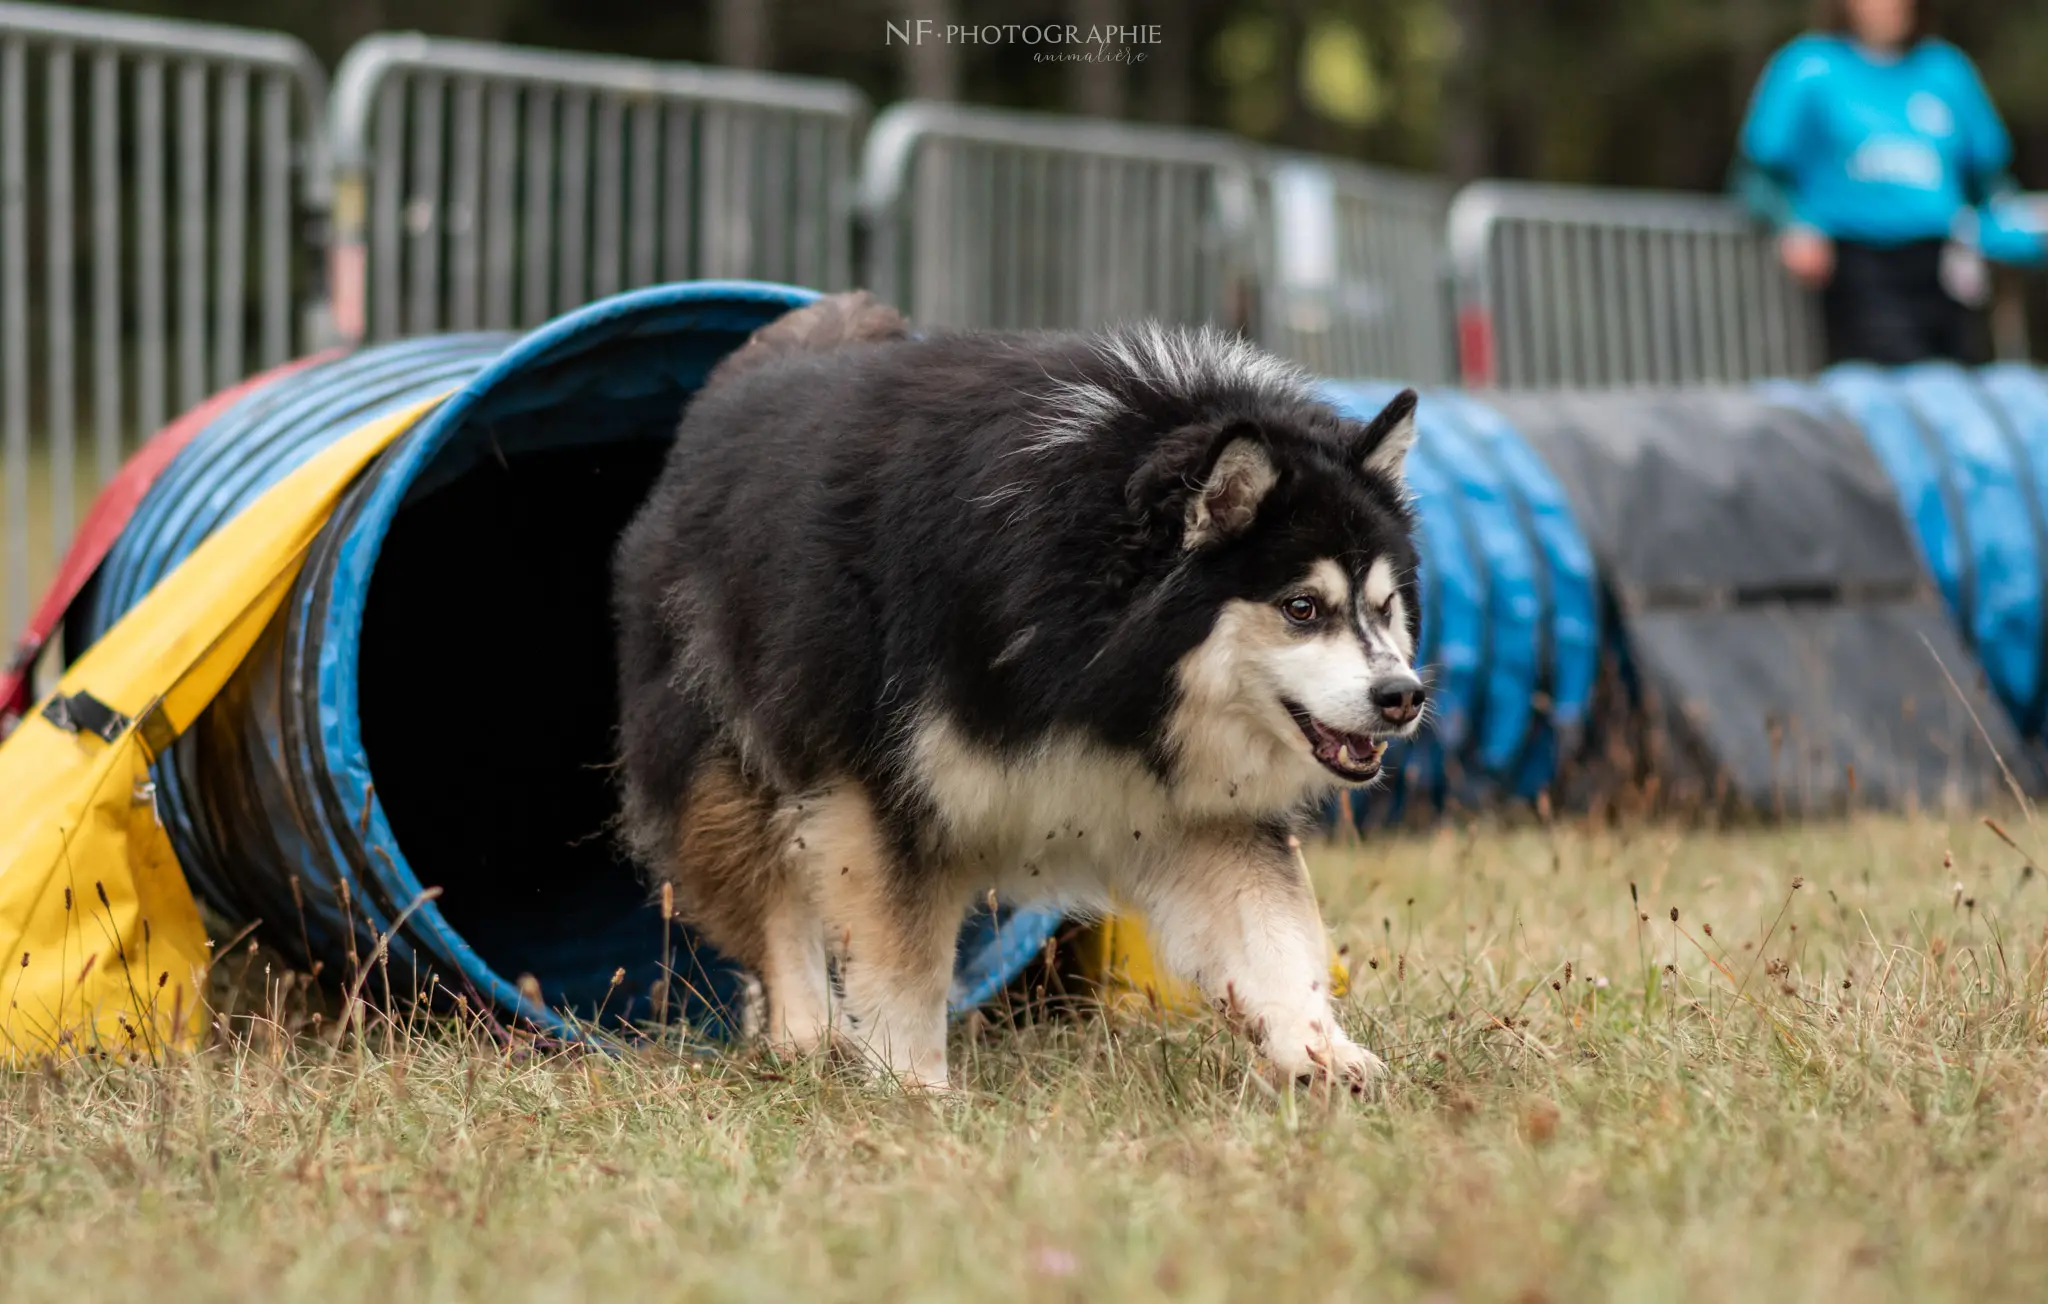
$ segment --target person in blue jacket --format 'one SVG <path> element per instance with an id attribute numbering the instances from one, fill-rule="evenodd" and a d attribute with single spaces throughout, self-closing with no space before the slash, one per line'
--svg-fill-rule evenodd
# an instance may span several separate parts
<path id="1" fill-rule="evenodd" d="M 1741 191 L 1753 209 L 1777 228 L 1779 257 L 1794 278 L 1821 291 L 1830 359 L 1900 364 L 1934 358 L 1976 361 L 1983 348 L 1980 310 L 1989 292 L 1983 256 L 2018 262 L 2038 262 L 2048 250 L 2041 216 L 2006 176 L 2012 154 L 2009 136 L 1968 57 L 1953 45 L 1928 35 L 1916 0 L 1828 0 L 1816 31 L 1798 37 L 1774 54 L 1755 91 L 1740 138 Z"/>

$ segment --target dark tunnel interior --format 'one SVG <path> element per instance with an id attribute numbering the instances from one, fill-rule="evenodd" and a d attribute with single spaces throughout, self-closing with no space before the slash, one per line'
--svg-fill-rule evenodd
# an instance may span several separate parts
<path id="1" fill-rule="evenodd" d="M 661 921 L 641 878 L 610 836 L 615 679 L 608 594 L 610 549 L 659 472 L 668 422 L 605 442 L 530 449 L 482 459 L 400 510 L 386 540 L 369 590 L 360 663 L 362 730 L 381 804 L 420 882 L 441 888 L 440 911 L 484 963 L 509 979 L 533 974 L 549 1002 L 591 1017 L 647 1018 L 665 955 Z M 711 957 L 696 959 L 680 929 L 668 940 L 676 985 L 715 1002 L 729 999 L 732 976 Z"/>

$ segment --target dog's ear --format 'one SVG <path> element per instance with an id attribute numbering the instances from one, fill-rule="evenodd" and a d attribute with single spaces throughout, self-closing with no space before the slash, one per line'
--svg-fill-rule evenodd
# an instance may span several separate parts
<path id="1" fill-rule="evenodd" d="M 1126 485 L 1126 497 L 1143 547 L 1189 550 L 1236 536 L 1251 525 L 1261 501 L 1280 479 L 1276 463 L 1255 426 L 1241 422 L 1223 426 L 1194 424 L 1163 436 Z"/>
<path id="2" fill-rule="evenodd" d="M 1406 459 L 1416 439 L 1415 409 L 1419 398 L 1413 388 L 1400 391 L 1352 441 L 1349 462 L 1367 472 L 1383 476 L 1397 484 L 1404 481 Z"/>
<path id="3" fill-rule="evenodd" d="M 1250 426 L 1238 426 L 1224 432 L 1214 443 L 1206 470 L 1185 509 L 1184 549 L 1191 549 L 1236 536 L 1250 527 L 1263 500 L 1280 478 L 1267 445 Z"/>

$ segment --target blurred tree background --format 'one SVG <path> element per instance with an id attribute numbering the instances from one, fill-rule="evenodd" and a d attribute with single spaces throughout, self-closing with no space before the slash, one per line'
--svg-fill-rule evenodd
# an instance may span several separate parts
<path id="1" fill-rule="evenodd" d="M 106 7 L 290 30 L 331 62 L 355 39 L 375 29 L 407 29 L 521 44 L 758 67 L 853 80 L 879 105 L 915 94 L 1229 129 L 1257 139 L 1466 179 L 1483 174 L 1582 183 L 1711 189 L 1722 186 L 1732 140 L 1757 72 L 1774 47 L 1806 25 L 1811 0 L 659 0 L 93 0 Z M 2031 188 L 2048 189 L 2048 4 L 2038 0 L 1928 0 L 1937 30 L 1975 57 L 2018 145 L 2018 176 Z M 940 23 L 1156 24 L 1162 38 L 1134 65 L 1037 62 L 1030 46 L 886 44 L 886 24 L 920 17 Z"/>

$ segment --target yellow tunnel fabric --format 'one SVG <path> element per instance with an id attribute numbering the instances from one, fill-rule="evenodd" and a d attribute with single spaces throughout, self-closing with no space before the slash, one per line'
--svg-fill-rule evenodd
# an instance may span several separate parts
<path id="1" fill-rule="evenodd" d="M 152 1058 L 195 1045 L 206 1024 L 202 999 L 210 951 L 197 908 L 156 810 L 148 765 L 206 708 L 250 650 L 291 587 L 310 545 L 348 484 L 373 458 L 441 400 L 435 399 L 371 422 L 318 454 L 209 537 L 68 669 L 55 695 L 86 693 L 128 718 L 111 742 L 90 731 L 70 732 L 46 719 L 41 702 L 0 747 L 0 1064 L 99 1052 Z"/>

